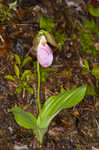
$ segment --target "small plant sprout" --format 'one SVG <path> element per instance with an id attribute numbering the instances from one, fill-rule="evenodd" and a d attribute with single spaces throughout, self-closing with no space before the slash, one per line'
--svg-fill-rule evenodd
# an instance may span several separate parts
<path id="1" fill-rule="evenodd" d="M 5 21 L 10 19 L 11 17 L 12 19 L 12 14 L 11 14 L 9 9 L 7 10 L 3 9 L 5 8 L 0 8 L 0 19 L 1 23 L 4 23 Z"/>
<path id="2" fill-rule="evenodd" d="M 11 80 L 17 84 L 18 88 L 16 88 L 15 92 L 20 93 L 24 90 L 22 89 L 24 89 L 30 93 L 33 94 L 33 88 L 28 85 L 33 75 L 31 71 L 32 70 L 24 70 L 22 74 L 20 71 L 22 67 L 23 67 L 31 61 L 32 61 L 32 58 L 29 56 L 25 58 L 22 62 L 21 64 L 21 60 L 19 56 L 15 54 L 16 65 L 15 63 L 14 68 L 15 76 L 10 75 L 6 75 L 5 78 L 6 79 L 7 79 Z"/>
<path id="3" fill-rule="evenodd" d="M 14 2 L 9 4 L 9 6 L 7 10 L 4 9 L 6 8 L 0 8 L 0 21 L 3 23 L 7 20 L 11 19 L 13 17 L 11 11 L 13 9 L 17 6 L 17 1 Z"/>

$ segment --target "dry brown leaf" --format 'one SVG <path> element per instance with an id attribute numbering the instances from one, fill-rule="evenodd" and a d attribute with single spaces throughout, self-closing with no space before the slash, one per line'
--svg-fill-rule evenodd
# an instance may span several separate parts
<path id="1" fill-rule="evenodd" d="M 1 50 L 0 51 L 0 56 L 3 56 L 7 51 L 5 48 Z"/>
<path id="2" fill-rule="evenodd" d="M 95 47 L 98 52 L 99 50 L 99 43 L 95 43 Z"/>

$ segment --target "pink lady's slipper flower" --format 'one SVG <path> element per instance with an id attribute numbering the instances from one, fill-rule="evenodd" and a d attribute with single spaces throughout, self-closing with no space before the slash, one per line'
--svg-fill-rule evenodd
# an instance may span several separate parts
<path id="1" fill-rule="evenodd" d="M 48 46 L 47 41 L 45 37 L 45 36 L 42 35 L 40 38 L 39 44 L 37 48 L 37 58 L 41 66 L 46 67 L 52 66 L 51 65 L 53 61 L 53 54 L 51 48 Z"/>

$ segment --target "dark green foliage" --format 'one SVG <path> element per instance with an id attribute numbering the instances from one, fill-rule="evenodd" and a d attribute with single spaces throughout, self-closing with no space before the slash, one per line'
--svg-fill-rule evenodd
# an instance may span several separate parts
<path id="1" fill-rule="evenodd" d="M 6 75 L 5 78 L 11 80 L 17 84 L 18 88 L 16 88 L 15 92 L 20 93 L 22 93 L 23 89 L 27 90 L 29 93 L 33 94 L 33 88 L 28 85 L 30 80 L 32 79 L 33 75 L 31 71 L 32 70 L 24 70 L 22 74 L 21 72 L 21 68 L 23 67 L 32 61 L 32 58 L 29 56 L 23 59 L 23 60 L 22 62 L 20 57 L 21 56 L 19 56 L 15 54 L 16 65 L 15 63 L 14 68 L 15 76 L 10 75 Z"/>

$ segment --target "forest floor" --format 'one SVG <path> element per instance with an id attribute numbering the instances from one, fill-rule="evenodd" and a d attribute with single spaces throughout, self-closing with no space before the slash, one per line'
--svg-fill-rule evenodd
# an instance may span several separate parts
<path id="1" fill-rule="evenodd" d="M 67 1 L 57 0 L 48 0 L 44 1 L 28 0 L 19 0 L 16 8 L 9 10 L 10 15 L 0 15 L 0 81 L 0 150 L 99 150 L 99 67 L 99 33 L 98 36 L 90 32 L 95 47 L 97 42 L 97 46 L 94 53 L 89 45 L 88 45 L 90 41 L 85 40 L 84 51 L 82 50 L 81 43 L 81 39 L 82 34 L 85 30 L 83 25 L 84 21 L 93 19 L 99 31 L 99 17 L 94 17 L 89 14 L 88 10 L 88 6 L 91 1 L 78 0 L 76 3 L 76 0 L 71 0 L 72 6 Z M 13 114 L 9 112 L 12 107 L 18 106 L 27 111 L 37 115 L 37 79 L 35 75 L 29 85 L 33 88 L 34 94 L 31 94 L 25 90 L 21 93 L 15 93 L 15 89 L 19 86 L 17 84 L 10 80 L 5 79 L 5 75 L 11 75 L 15 76 L 14 69 L 15 60 L 14 57 L 14 53 L 22 57 L 26 57 L 27 55 L 32 57 L 32 62 L 25 67 L 21 68 L 20 73 L 27 69 L 31 70 L 33 74 L 36 74 L 35 63 L 37 58 L 30 53 L 27 52 L 33 47 L 33 40 L 35 36 L 40 30 L 40 17 L 45 16 L 53 19 L 56 27 L 52 30 L 54 36 L 56 32 L 64 33 L 66 40 L 62 39 L 60 35 L 58 38 L 58 43 L 60 39 L 61 48 L 59 49 L 52 46 L 54 58 L 53 65 L 50 67 L 56 69 L 53 71 L 48 71 L 42 80 L 40 93 L 41 97 L 41 104 L 43 104 L 45 99 L 51 95 L 55 95 L 63 91 L 75 88 L 86 83 L 91 87 L 91 91 L 85 96 L 84 100 L 77 105 L 77 106 L 70 109 L 65 109 L 58 114 L 52 121 L 49 127 L 48 132 L 44 136 L 42 145 L 38 142 L 35 136 L 30 129 L 28 130 L 21 127 L 15 122 Z M 13 0 L 8 0 L 4 1 L 0 0 L 0 8 L 4 9 L 7 14 L 9 4 L 13 2 Z M 92 69 L 97 67 L 98 71 L 97 75 L 92 73 Z M 87 53 L 88 49 L 92 52 Z M 92 4 L 95 5 L 95 0 Z M 77 29 L 80 28 L 81 32 Z"/>

